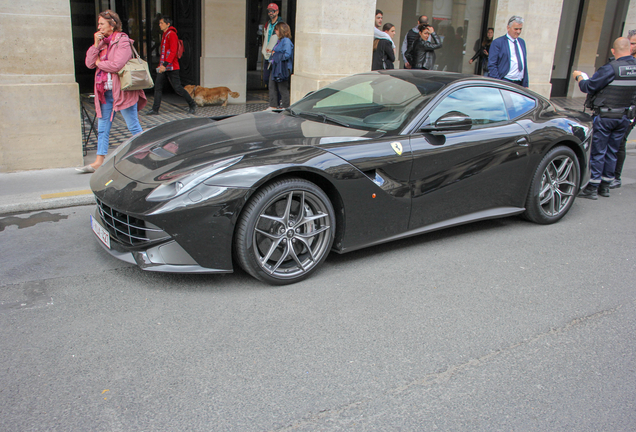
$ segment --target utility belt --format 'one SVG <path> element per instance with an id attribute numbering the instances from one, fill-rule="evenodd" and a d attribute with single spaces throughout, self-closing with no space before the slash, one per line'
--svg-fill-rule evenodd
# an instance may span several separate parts
<path id="1" fill-rule="evenodd" d="M 636 116 L 636 106 L 632 106 L 627 108 L 614 108 L 598 107 L 594 108 L 594 115 L 600 116 L 601 118 L 620 119 L 624 116 L 627 116 L 628 119 L 634 119 Z"/>

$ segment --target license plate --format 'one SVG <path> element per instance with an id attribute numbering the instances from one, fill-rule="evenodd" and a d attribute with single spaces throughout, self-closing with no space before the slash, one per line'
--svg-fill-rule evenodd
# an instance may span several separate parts
<path id="1" fill-rule="evenodd" d="M 94 219 L 92 215 L 90 215 L 91 225 L 93 231 L 100 240 L 107 248 L 111 249 L 110 242 L 110 237 L 109 232 L 105 229 Z"/>

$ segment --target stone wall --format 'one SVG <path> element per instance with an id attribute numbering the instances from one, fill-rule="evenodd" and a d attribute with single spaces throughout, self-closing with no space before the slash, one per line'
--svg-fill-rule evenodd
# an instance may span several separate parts
<path id="1" fill-rule="evenodd" d="M 245 55 L 245 28 L 246 0 L 203 0 L 202 5 L 202 47 L 201 70 L 201 86 L 210 87 L 225 86 L 236 92 L 240 92 L 240 97 L 236 99 L 229 98 L 228 104 L 245 103 L 246 99 L 247 77 L 246 73 L 247 67 L 247 61 Z"/>
<path id="2" fill-rule="evenodd" d="M 69 0 L 22 0 L 13 2 L 5 1 L 0 4 L 0 50 L 3 54 L 0 63 L 0 162 L 0 172 L 78 166 L 82 164 L 82 147 L 79 89 L 75 82 L 71 28 L 70 5 Z"/>
<path id="3" fill-rule="evenodd" d="M 630 1 L 629 3 L 627 15 L 625 20 L 625 24 L 623 36 L 627 38 L 628 31 L 636 29 L 636 2 Z"/>
<path id="4" fill-rule="evenodd" d="M 332 82 L 355 73 L 370 71 L 374 21 L 376 6 L 376 0 L 341 0 L 335 8 L 332 0 L 297 0 L 294 74 L 291 79 L 291 102 L 295 102 L 309 92 L 314 91 Z"/>

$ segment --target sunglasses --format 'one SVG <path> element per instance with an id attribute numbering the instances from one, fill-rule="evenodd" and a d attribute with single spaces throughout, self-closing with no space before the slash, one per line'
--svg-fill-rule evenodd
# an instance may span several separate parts
<path id="1" fill-rule="evenodd" d="M 269 13 L 275 13 L 279 11 L 275 10 L 271 10 L 271 9 L 267 11 L 269 15 Z"/>

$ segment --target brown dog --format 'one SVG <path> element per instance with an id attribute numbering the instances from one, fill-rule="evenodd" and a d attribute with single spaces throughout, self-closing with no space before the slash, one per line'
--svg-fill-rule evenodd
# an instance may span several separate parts
<path id="1" fill-rule="evenodd" d="M 208 88 L 192 85 L 188 85 L 184 87 L 194 100 L 197 105 L 202 107 L 208 105 L 212 105 L 222 103 L 223 107 L 227 106 L 228 95 L 234 98 L 238 98 L 240 95 L 236 92 L 232 92 L 229 88 L 225 87 Z"/>

